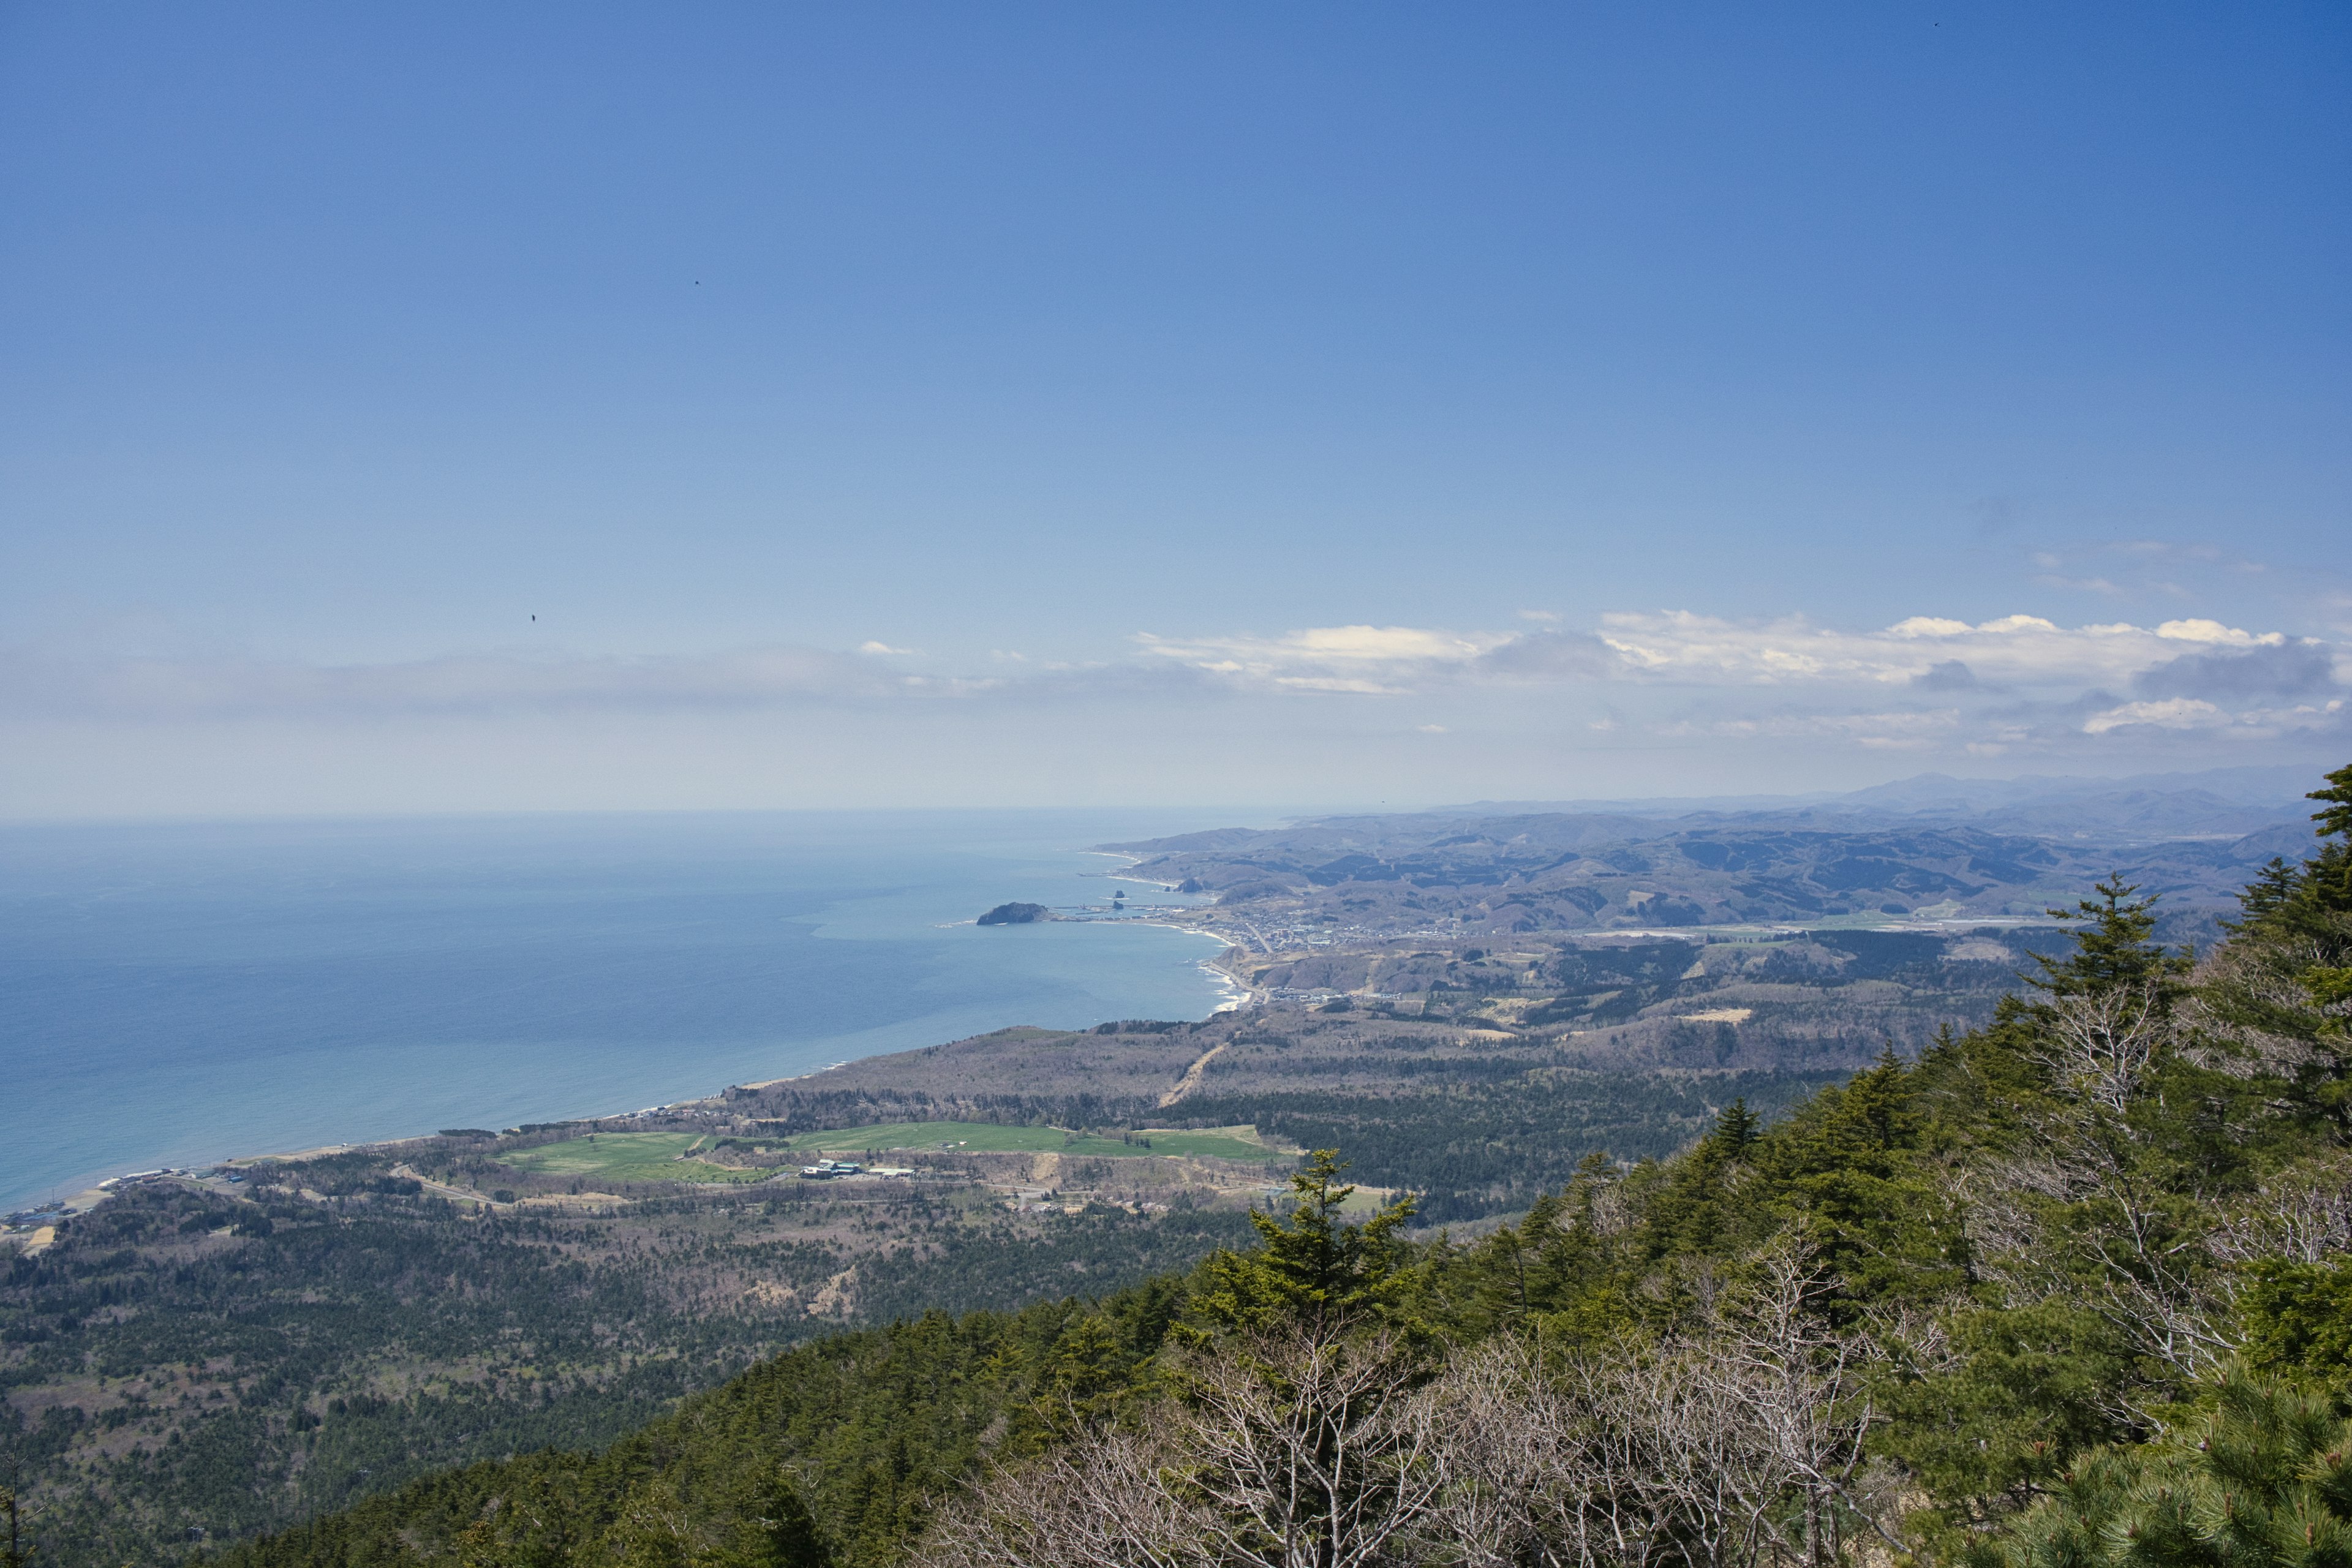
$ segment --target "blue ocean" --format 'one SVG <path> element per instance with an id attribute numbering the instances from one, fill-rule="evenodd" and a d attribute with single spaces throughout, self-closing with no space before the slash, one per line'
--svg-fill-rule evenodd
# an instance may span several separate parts
<path id="1" fill-rule="evenodd" d="M 998 902 L 1107 906 L 1116 888 L 1167 904 L 1184 900 L 1107 879 L 1120 861 L 1081 852 L 1089 844 L 1192 830 L 1213 823 L 1146 813 L 733 814 L 0 828 L 0 1212 L 78 1191 L 113 1173 L 342 1142 L 631 1110 L 1017 1023 L 1074 1027 L 1118 1017 L 1201 1017 L 1222 999 L 1202 962 L 1218 950 L 1210 939 L 1136 920 L 981 928 L 968 922 Z"/>

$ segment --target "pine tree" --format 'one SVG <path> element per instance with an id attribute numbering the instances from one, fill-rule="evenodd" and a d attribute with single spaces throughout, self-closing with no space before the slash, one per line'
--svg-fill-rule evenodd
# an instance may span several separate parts
<path id="1" fill-rule="evenodd" d="M 2075 951 L 2062 959 L 2032 954 L 2041 974 L 2025 976 L 2030 985 L 2055 999 L 2144 988 L 2159 1006 L 2168 1008 L 2190 966 L 2187 958 L 2169 954 L 2152 941 L 2156 924 L 2155 898 L 2134 899 L 2139 888 L 2113 874 L 2093 887 L 2096 898 L 2079 900 L 2074 910 L 2053 908 L 2045 911 L 2054 919 L 2080 924 L 2073 933 Z"/>
<path id="2" fill-rule="evenodd" d="M 787 1479 L 779 1477 L 756 1517 L 757 1540 L 745 1568 L 831 1568 L 834 1558 L 798 1489 Z"/>
<path id="3" fill-rule="evenodd" d="M 1338 1180 L 1346 1167 L 1335 1150 L 1318 1150 L 1290 1180 L 1297 1199 L 1287 1223 L 1259 1211 L 1250 1216 L 1262 1239 L 1259 1248 L 1249 1254 L 1221 1253 L 1207 1265 L 1205 1285 L 1192 1304 L 1193 1321 L 1213 1329 L 1268 1330 L 1298 1324 L 1319 1335 L 1341 1331 L 1368 1316 L 1391 1314 L 1402 1293 L 1402 1268 L 1406 1258 L 1400 1232 L 1415 1210 L 1411 1196 L 1401 1197 L 1359 1226 L 1340 1219 L 1341 1207 L 1356 1189 Z"/>
<path id="4" fill-rule="evenodd" d="M 2316 855 L 2294 868 L 2274 858 L 2242 898 L 2243 918 L 2231 924 L 2231 940 L 2199 992 L 2207 1013 L 2232 1030 L 2249 1053 L 2287 1061 L 2293 1099 L 2311 1116 L 2331 1121 L 2346 1135 L 2352 1135 L 2352 764 L 2327 774 L 2328 786 L 2309 795 L 2326 808 L 2313 815 L 2322 844 Z M 2290 1055 L 2277 1049 L 2283 1041 L 2301 1047 Z"/>
<path id="5" fill-rule="evenodd" d="M 2200 1426 L 2152 1444 L 2099 1450 L 2072 1467 L 2045 1500 L 2025 1514 L 2005 1554 L 2011 1568 L 2334 1568 L 2352 1563 L 2352 1426 L 2337 1415 L 2331 1401 L 2238 1373 L 2221 1384 L 2212 1415 Z"/>
<path id="6" fill-rule="evenodd" d="M 2294 897 L 2302 880 L 2302 868 L 2275 856 L 2264 865 L 2239 896 L 2242 916 L 2238 921 L 2223 921 L 2224 929 L 2235 933 L 2255 928 L 2265 919 L 2285 908 Z"/>
<path id="7" fill-rule="evenodd" d="M 2264 1373 L 2340 1386 L 2352 1383 L 2352 1260 L 2340 1257 L 2320 1263 L 2276 1257 L 2258 1259 L 2246 1268 L 2247 1283 L 2239 1300 L 2245 1363 Z"/>
<path id="8" fill-rule="evenodd" d="M 1761 1117 L 1748 1109 L 1746 1099 L 1742 1095 L 1718 1111 L 1711 1136 L 1718 1152 L 1727 1159 L 1736 1160 L 1746 1154 L 1760 1135 Z"/>
<path id="9" fill-rule="evenodd" d="M 2309 793 L 2305 798 L 2323 803 L 2323 810 L 2312 815 L 2317 837 L 2326 841 L 2319 855 L 2306 864 L 2306 883 L 2315 901 L 2332 912 L 2352 911 L 2352 763 L 2326 774 L 2328 787 Z"/>

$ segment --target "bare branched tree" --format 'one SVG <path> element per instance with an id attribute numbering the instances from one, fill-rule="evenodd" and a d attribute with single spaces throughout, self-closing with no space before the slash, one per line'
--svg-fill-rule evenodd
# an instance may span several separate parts
<path id="1" fill-rule="evenodd" d="M 1187 1396 L 1152 1409 L 1149 1434 L 1100 1428 L 1032 1466 L 997 1476 L 958 1509 L 945 1511 L 920 1560 L 927 1568 L 1003 1568 L 1049 1563 L 1082 1568 L 1371 1568 L 1396 1559 L 1391 1546 L 1426 1518 L 1443 1484 L 1441 1408 L 1418 1384 L 1417 1359 L 1384 1333 L 1354 1338 L 1297 1332 L 1244 1338 L 1182 1363 L 1179 1373 Z"/>
<path id="2" fill-rule="evenodd" d="M 1762 1281 L 1734 1310 L 1717 1315 L 1698 1353 L 1696 1375 L 1715 1410 L 1744 1418 L 1740 1439 L 1756 1456 L 1730 1472 L 1748 1483 L 1739 1500 L 1776 1545 L 1818 1566 L 1838 1553 L 1840 1525 L 1851 1517 L 1882 1529 L 1858 1504 L 1854 1486 L 1874 1413 L 1859 1371 L 1874 1352 L 1866 1337 L 1832 1331 L 1820 1313 L 1829 1286 L 1813 1274 L 1813 1258 L 1803 1246 L 1785 1240 L 1764 1254 Z M 1794 1490 L 1801 1509 L 1793 1518 L 1773 1506 L 1776 1497 Z"/>
<path id="3" fill-rule="evenodd" d="M 2072 993 L 2056 998 L 2048 1008 L 2049 1018 L 2035 1054 L 2059 1089 L 2061 1104 L 2086 1109 L 2105 1121 L 2083 1125 L 2076 1137 L 2097 1142 L 2111 1132 L 2129 1136 L 2122 1125 L 2145 1090 L 2149 1073 L 2170 1038 L 2173 1026 L 2160 989 L 2153 984 Z"/>
<path id="4" fill-rule="evenodd" d="M 1577 1359 L 1550 1371 L 1527 1345 L 1500 1339 L 1460 1356 L 1434 1391 L 1447 1440 L 1439 1458 L 1444 1487 L 1415 1536 L 1416 1559 L 1486 1568 L 1534 1564 L 1541 1568 L 1626 1568 L 1680 1560 L 1682 1524 L 1671 1479 L 1657 1450 L 1656 1399 L 1654 1370 L 1613 1358 Z"/>
<path id="5" fill-rule="evenodd" d="M 1420 1533 L 1429 1559 L 1476 1568 L 1528 1563 L 1547 1568 L 1653 1568 L 1661 1563 L 1748 1568 L 1764 1559 L 1823 1563 L 1837 1554 L 1843 1528 L 1857 1521 L 1885 1538 L 1882 1489 L 1860 1486 L 1864 1437 L 1874 1417 L 1859 1373 L 1869 1342 L 1830 1330 L 1817 1310 L 1827 1287 L 1812 1278 L 1804 1248 L 1784 1244 L 1766 1255 L 1759 1282 L 1724 1292 L 1689 1333 L 1643 1351 L 1575 1357 L 1549 1371 L 1528 1347 L 1496 1341 L 1458 1359 L 1438 1386 L 1444 1489 Z"/>
<path id="6" fill-rule="evenodd" d="M 1423 1385 L 1419 1358 L 1381 1332 L 1347 1339 L 1306 1333 L 1237 1339 L 1180 1366 L 1184 1396 L 1151 1409 L 1137 1429 L 1097 1429 L 1034 1465 L 996 1477 L 940 1519 L 919 1562 L 923 1568 L 1756 1568 L 1762 1563 L 1823 1568 L 1858 1525 L 1901 1550 L 1885 1527 L 1884 1489 L 1863 1484 L 1864 1439 L 1874 1417 L 1861 1373 L 1870 1342 L 1831 1328 L 1820 1310 L 1828 1289 L 1801 1244 L 1769 1248 L 1748 1282 L 1723 1287 L 1688 1331 L 1662 1343 L 1552 1359 L 1509 1337 L 1457 1354 L 1442 1377 Z"/>
<path id="7" fill-rule="evenodd" d="M 2338 1158 L 2320 1164 L 2293 1168 L 2263 1184 L 2253 1202 L 2233 1214 L 2207 1238 L 2208 1248 L 2221 1261 L 2235 1263 L 2265 1257 L 2284 1257 L 2298 1262 L 2317 1263 L 2352 1250 L 2352 1162 Z"/>
<path id="8" fill-rule="evenodd" d="M 1000 1472 L 974 1490 L 961 1507 L 943 1510 L 917 1561 L 925 1568 L 1035 1568 L 1045 1563 L 1075 1568 L 1203 1568 L 1215 1561 L 1206 1549 L 1208 1529 L 1182 1480 L 1181 1461 L 1165 1436 L 1100 1428 L 1025 1467 Z"/>
<path id="9" fill-rule="evenodd" d="M 1984 1272 L 2020 1302 L 2065 1296 L 2089 1308 L 2116 1329 L 2128 1345 L 2185 1383 L 2207 1373 L 2237 1348 L 2230 1325 L 2227 1282 L 2215 1275 L 2203 1227 L 2193 1216 L 2214 1194 L 2184 1198 L 2150 1174 L 2140 1116 L 2155 1091 L 2155 1068 L 2167 1052 L 2179 1047 L 2181 1026 L 2154 983 L 2058 995 L 2049 1005 L 2036 1056 L 2048 1076 L 2048 1103 L 2034 1119 L 2032 1150 L 1990 1163 L 1969 1188 L 1969 1228 Z M 2093 1224 L 2053 1224 L 2052 1205 L 2087 1205 Z M 2118 1414 L 2137 1419 L 2147 1414 L 2128 1403 Z"/>
<path id="10" fill-rule="evenodd" d="M 1572 1489 L 1578 1471 L 1581 1409 L 1539 1372 L 1534 1356 L 1517 1340 L 1503 1337 L 1461 1353 L 1432 1392 L 1448 1440 L 1438 1455 L 1442 1484 L 1435 1504 L 1418 1528 L 1415 1545 L 1468 1568 L 1506 1568 L 1560 1563 L 1549 1525 L 1558 1499 Z"/>
<path id="11" fill-rule="evenodd" d="M 2315 997 L 2307 982 L 2314 972 L 2344 963 L 2347 921 L 2337 916 L 2334 941 L 2312 934 L 2222 945 L 2200 971 L 2200 986 L 2186 1008 L 2197 1040 L 2210 1040 L 2223 1049 L 2199 1053 L 2209 1064 L 2244 1074 L 2272 1073 L 2292 1078 L 2313 1068 L 2330 1069 L 2344 1048 L 2347 1009 L 2342 1003 L 2329 1005 Z"/>
<path id="12" fill-rule="evenodd" d="M 1192 1394 L 1181 1415 L 1181 1438 L 1194 1461 L 1191 1485 L 1202 1502 L 1218 1561 L 1256 1568 L 1360 1568 L 1384 1561 L 1391 1539 L 1419 1522 L 1433 1504 L 1441 1480 L 1436 1458 L 1441 1439 L 1435 1401 L 1412 1388 L 1417 1362 L 1390 1335 L 1379 1332 L 1357 1341 L 1299 1334 L 1244 1342 L 1188 1367 Z"/>

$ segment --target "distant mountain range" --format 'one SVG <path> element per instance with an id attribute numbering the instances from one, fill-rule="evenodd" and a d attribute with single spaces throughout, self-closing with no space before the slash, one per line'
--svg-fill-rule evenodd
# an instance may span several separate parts
<path id="1" fill-rule="evenodd" d="M 2318 769 L 2300 766 L 2260 766 L 2110 778 L 2033 775 L 2006 780 L 1963 779 L 1932 773 L 1843 794 L 1535 802 L 1483 802 L 1433 809 L 1433 815 L 1483 816 L 1595 813 L 1648 818 L 1679 818 L 1701 815 L 1773 816 L 1801 812 L 1963 819 L 1977 826 L 2028 832 L 2088 833 L 2122 837 L 2237 837 L 2281 822 L 2308 820 L 2305 794 L 2318 785 Z"/>
<path id="2" fill-rule="evenodd" d="M 1325 925 L 1361 938 L 1410 930 L 1609 931 L 1732 924 L 1940 921 L 2035 917 L 2052 904 L 2069 904 L 2110 872 L 2161 895 L 2173 921 L 2205 928 L 2273 856 L 2298 860 L 2314 844 L 2305 791 L 2316 786 L 2316 770 L 2237 768 L 2126 779 L 1958 780 L 1933 774 L 1829 798 L 1476 805 L 1420 813 L 1312 818 L 1273 829 L 1227 829 L 1101 847 L 1139 856 L 1135 874 L 1218 895 L 1217 909 L 1257 931 L 1275 924 L 1295 941 Z"/>

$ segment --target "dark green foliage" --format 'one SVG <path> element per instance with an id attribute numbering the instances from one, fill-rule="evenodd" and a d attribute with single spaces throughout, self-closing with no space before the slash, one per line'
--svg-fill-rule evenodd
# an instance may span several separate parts
<path id="1" fill-rule="evenodd" d="M 2252 1366 L 2282 1375 L 2302 1374 L 2326 1384 L 2352 1387 L 2352 1260 L 2337 1258 L 2322 1264 L 2273 1258 L 2260 1260 L 2250 1268 L 2251 1281 L 2241 1304 L 2246 1329 L 2246 1359 Z"/>
<path id="2" fill-rule="evenodd" d="M 259 1183 L 258 1204 L 161 1186 L 133 1189 L 71 1226 L 58 1246 L 37 1258 L 0 1262 L 0 1394 L 46 1389 L 81 1374 L 110 1380 L 97 1418 L 64 1405 L 28 1423 L 0 1399 L 0 1482 L 46 1483 L 33 1532 L 48 1562 L 149 1560 L 188 1553 L 191 1525 L 215 1544 L 277 1528 L 478 1458 L 607 1444 L 781 1348 L 841 1326 L 726 1287 L 740 1269 L 814 1293 L 851 1261 L 834 1243 L 797 1239 L 799 1208 L 707 1201 L 647 1205 L 625 1221 L 551 1215 L 467 1218 L 439 1200 L 373 1191 L 355 1167 L 304 1173 L 304 1184 L 351 1193 L 324 1205 L 289 1201 L 284 1188 Z M 1192 1211 L 1150 1218 L 1106 1210 L 1017 1226 L 909 1208 L 898 1218 L 917 1241 L 858 1259 L 857 1321 L 913 1318 L 938 1305 L 1005 1310 L 1178 1269 L 1251 1233 L 1241 1214 Z M 106 1455 L 88 1454 L 91 1436 L 111 1436 Z"/>
<path id="3" fill-rule="evenodd" d="M 2049 1499 L 2025 1514 L 2005 1554 L 2011 1568 L 2102 1568 L 2126 1563 L 2152 1568 L 2343 1568 L 2352 1562 L 2352 1430 L 2334 1402 L 2235 1374 L 2219 1384 L 2210 1415 L 2158 1443 L 2099 1451 L 2055 1479 Z"/>
<path id="4" fill-rule="evenodd" d="M 2154 899 L 2133 900 L 2138 889 L 2115 875 L 2095 886 L 2095 898 L 2079 900 L 2074 910 L 2053 909 L 2046 911 L 2055 919 L 2081 922 L 2074 933 L 2074 950 L 2061 956 L 2032 955 L 2040 972 L 2029 983 L 2053 997 L 2085 996 L 2146 987 L 2168 1004 L 2190 967 L 2186 958 L 2164 952 L 2152 940 L 2158 924 Z"/>
<path id="5" fill-rule="evenodd" d="M 1206 1263 L 1192 1313 L 1198 1321 L 1214 1328 L 1266 1331 L 1285 1323 L 1309 1323 L 1319 1332 L 1333 1332 L 1367 1316 L 1393 1314 L 1404 1282 L 1400 1232 L 1414 1211 L 1410 1198 L 1385 1206 L 1362 1225 L 1346 1223 L 1339 1213 L 1356 1189 L 1339 1183 L 1343 1165 L 1333 1149 L 1313 1151 L 1307 1166 L 1291 1178 L 1296 1202 L 1287 1223 L 1262 1212 L 1251 1213 L 1261 1244 L 1249 1253 L 1218 1253 Z"/>
<path id="6" fill-rule="evenodd" d="M 1735 1098 L 1717 1116 L 1715 1127 L 1709 1136 L 1714 1150 L 1723 1158 L 1736 1160 L 1747 1152 L 1759 1137 L 1762 1118 L 1749 1109 L 1745 1095 Z"/>
<path id="7" fill-rule="evenodd" d="M 2312 795 L 2326 807 L 2314 816 L 2321 843 L 2317 853 L 2295 867 L 2274 859 L 2242 897 L 2242 916 L 2229 927 L 2233 939 L 2219 958 L 2203 994 L 2209 1006 L 2251 1046 L 2267 1041 L 2292 1045 L 2291 1054 L 2273 1044 L 2264 1054 L 2291 1060 L 2289 1090 L 2307 1110 L 2352 1133 L 2352 766 L 2328 773 L 2328 787 Z"/>
<path id="8" fill-rule="evenodd" d="M 1030 1452 L 1055 1430 L 1050 1414 L 1063 1397 L 1129 1380 L 1159 1348 L 1183 1302 L 1182 1287 L 1167 1281 L 1123 1293 L 1091 1310 L 1066 1301 L 953 1319 L 938 1312 L 881 1329 L 840 1334 L 766 1363 L 598 1454 L 549 1452 L 456 1470 L 227 1554 L 222 1562 L 251 1568 L 383 1568 L 413 1563 L 546 1563 L 633 1561 L 864 1566 L 893 1562 L 939 1498 L 986 1458 Z"/>
<path id="9" fill-rule="evenodd" d="M 1570 1180 L 1586 1154 L 1605 1150 L 1627 1158 L 1663 1157 L 1707 1131 L 1722 1104 L 1743 1098 L 1762 1118 L 1847 1075 L 1843 1071 L 1700 1074 L 1601 1073 L 1559 1069 L 1513 1074 L 1498 1083 L 1448 1081 L 1414 1095 L 1352 1095 L 1339 1091 L 1302 1091 L 1187 1100 L 1183 1121 L 1203 1127 L 1254 1121 L 1265 1134 L 1296 1146 L 1347 1150 L 1354 1174 L 1367 1184 L 1414 1192 L 1423 1224 L 1451 1224 L 1517 1210 Z"/>
<path id="10" fill-rule="evenodd" d="M 2310 793 L 2307 798 L 2323 803 L 2323 809 L 2312 816 L 2319 837 L 2336 840 L 2307 865 L 2306 875 L 2315 901 L 2339 911 L 2352 907 L 2352 764 L 2326 774 L 2326 787 Z"/>

